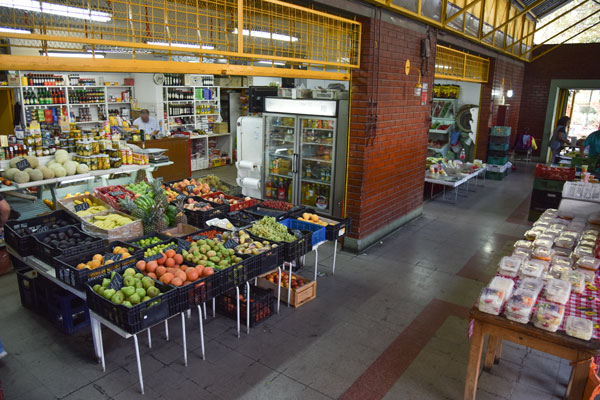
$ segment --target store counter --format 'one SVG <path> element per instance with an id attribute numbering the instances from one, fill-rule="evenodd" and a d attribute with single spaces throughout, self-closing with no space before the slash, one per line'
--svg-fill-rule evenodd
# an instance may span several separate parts
<path id="1" fill-rule="evenodd" d="M 153 177 L 162 177 L 166 181 L 180 180 L 191 177 L 190 152 L 190 142 L 188 138 L 179 138 L 169 137 L 167 138 L 147 140 L 145 143 L 145 148 L 157 148 L 167 150 L 165 154 L 169 157 L 169 159 L 173 164 L 167 166 L 159 167 Z M 135 144 L 141 148 L 142 146 L 141 142 L 135 142 L 131 141 L 127 143 Z"/>

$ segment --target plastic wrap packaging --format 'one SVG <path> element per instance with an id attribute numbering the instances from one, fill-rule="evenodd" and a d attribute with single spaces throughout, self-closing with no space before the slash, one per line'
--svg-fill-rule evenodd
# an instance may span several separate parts
<path id="1" fill-rule="evenodd" d="M 592 240 L 580 239 L 578 245 L 579 246 L 586 247 L 595 248 L 596 244 L 596 240 Z"/>
<path id="2" fill-rule="evenodd" d="M 544 297 L 549 301 L 565 305 L 569 299 L 571 291 L 571 283 L 567 281 L 559 279 L 552 278 L 547 281 L 544 292 Z"/>
<path id="3" fill-rule="evenodd" d="M 558 234 L 555 233 L 549 229 L 548 228 L 545 232 L 539 235 L 538 236 L 536 240 L 547 240 L 551 242 L 552 244 L 554 241 L 554 240 Z"/>
<path id="4" fill-rule="evenodd" d="M 544 275 L 544 280 L 547 282 L 550 278 L 559 279 L 563 279 L 563 277 L 568 277 L 568 274 L 571 269 L 567 267 L 559 265 L 555 265 L 550 268 L 548 272 Z"/>
<path id="5" fill-rule="evenodd" d="M 594 257 L 586 256 L 581 256 L 577 261 L 576 265 L 580 268 L 593 271 L 597 271 L 600 266 L 600 259 Z"/>
<path id="6" fill-rule="evenodd" d="M 583 232 L 584 237 L 586 235 L 596 236 L 594 237 L 598 238 L 596 237 L 600 236 L 600 231 L 599 231 L 595 229 L 588 229 Z"/>
<path id="7" fill-rule="evenodd" d="M 598 238 L 598 235 L 590 233 L 583 233 L 580 239 L 582 241 L 586 241 L 597 242 Z"/>
<path id="8" fill-rule="evenodd" d="M 600 213 L 595 213 L 590 215 L 589 214 L 587 221 L 588 223 L 596 225 L 600 225 Z"/>
<path id="9" fill-rule="evenodd" d="M 529 229 L 531 230 L 526 231 L 524 235 L 525 240 L 532 241 L 534 241 L 538 236 L 539 235 L 543 233 L 543 231 L 533 229 Z"/>
<path id="10" fill-rule="evenodd" d="M 553 235 L 554 237 L 558 236 L 562 233 L 563 229 L 552 228 L 550 227 L 543 232 L 549 235 Z M 562 226 L 560 225 L 556 225 L 556 224 L 553 226 Z"/>
<path id="11" fill-rule="evenodd" d="M 585 231 L 586 225 L 586 224 L 582 222 L 576 222 L 572 221 L 567 227 L 568 230 L 582 233 L 584 229 Z"/>
<path id="12" fill-rule="evenodd" d="M 532 259 L 527 261 L 522 264 L 519 274 L 520 278 L 528 278 L 526 277 L 537 279 L 541 277 L 543 273 L 547 270 L 549 263 L 541 260 L 536 260 Z"/>
<path id="13" fill-rule="evenodd" d="M 545 302 L 541 302 L 537 304 L 537 309 L 533 321 L 534 325 L 538 328 L 546 330 L 551 332 L 555 332 L 560 326 L 562 322 L 564 315 L 564 306 Z"/>
<path id="14" fill-rule="evenodd" d="M 520 268 L 523 263 L 523 257 L 504 256 L 500 261 L 499 265 L 498 274 L 504 275 L 512 277 L 516 277 Z"/>
<path id="15" fill-rule="evenodd" d="M 541 239 L 538 237 L 533 243 L 534 248 L 540 247 L 551 248 L 552 248 L 554 242 L 554 238 L 550 239 L 551 238 Z"/>
<path id="16" fill-rule="evenodd" d="M 550 208 L 548 209 L 546 209 L 542 215 L 543 216 L 549 216 L 554 217 L 558 215 L 559 214 L 559 210 L 558 209 Z"/>
<path id="17" fill-rule="evenodd" d="M 532 254 L 533 258 L 545 261 L 550 261 L 552 258 L 555 252 L 552 248 L 538 247 L 536 248 L 535 248 Z"/>
<path id="18" fill-rule="evenodd" d="M 572 260 L 568 257 L 558 255 L 554 255 L 551 261 L 551 265 L 553 266 L 557 265 L 569 268 L 571 268 L 573 264 Z"/>
<path id="19" fill-rule="evenodd" d="M 502 307 L 507 296 L 506 292 L 497 289 L 493 289 L 489 287 L 485 287 L 482 291 L 479 300 L 479 304 L 478 309 L 482 312 L 495 315 L 499 315 L 502 309 Z"/>
<path id="20" fill-rule="evenodd" d="M 497 276 L 496 276 L 494 277 L 493 277 L 488 286 L 488 287 L 506 292 L 507 294 L 507 298 L 511 296 L 514 286 L 514 280 Z"/>
<path id="21" fill-rule="evenodd" d="M 580 269 L 577 271 L 580 271 L 584 276 L 586 286 L 587 284 L 591 284 L 593 285 L 595 281 L 595 275 L 596 275 L 595 271 L 588 270 L 584 269 Z"/>
<path id="22" fill-rule="evenodd" d="M 569 237 L 560 236 L 556 238 L 555 237 L 554 243 L 555 247 L 556 247 L 567 250 L 572 250 L 575 245 L 575 241 L 573 238 Z"/>
<path id="23" fill-rule="evenodd" d="M 565 225 L 561 224 L 553 223 L 546 229 L 548 230 L 552 231 L 551 232 L 560 234 L 565 229 Z"/>
<path id="24" fill-rule="evenodd" d="M 520 290 L 524 290 L 534 293 L 536 298 L 537 298 L 541 292 L 541 291 L 543 287 L 543 281 L 540 279 L 529 278 L 525 278 L 520 281 L 518 288 Z"/>
<path id="25" fill-rule="evenodd" d="M 506 317 L 510 320 L 524 324 L 528 323 L 531 317 L 532 310 L 538 296 L 533 292 L 523 289 L 517 289 L 510 299 L 506 302 L 505 313 Z"/>
<path id="26" fill-rule="evenodd" d="M 565 327 L 566 333 L 570 336 L 578 338 L 584 340 L 588 341 L 591 339 L 593 331 L 593 322 L 590 320 L 584 318 L 570 315 L 566 318 Z"/>
<path id="27" fill-rule="evenodd" d="M 539 220 L 535 222 L 533 226 L 537 228 L 542 228 L 546 229 L 550 227 L 550 222 L 547 222 L 549 221 L 539 219 Z"/>
<path id="28" fill-rule="evenodd" d="M 562 237 L 568 237 L 573 239 L 574 240 L 578 240 L 580 236 L 580 233 L 575 231 L 568 230 L 564 230 L 560 235 Z"/>
<path id="29" fill-rule="evenodd" d="M 527 240 L 519 240 L 515 242 L 514 247 L 515 248 L 519 248 L 533 250 L 533 243 Z"/>
<path id="30" fill-rule="evenodd" d="M 578 270 L 570 270 L 567 279 L 571 284 L 571 291 L 579 294 L 583 292 L 585 288 L 585 275 Z"/>
<path id="31" fill-rule="evenodd" d="M 574 249 L 573 254 L 573 256 L 577 259 L 578 259 L 585 256 L 594 257 L 594 249 L 590 247 L 582 246 L 578 246 Z"/>
<path id="32" fill-rule="evenodd" d="M 533 249 L 526 249 L 522 248 L 518 247 L 520 248 L 515 248 L 512 254 L 513 257 L 521 257 L 525 260 L 526 260 L 530 259 Z"/>

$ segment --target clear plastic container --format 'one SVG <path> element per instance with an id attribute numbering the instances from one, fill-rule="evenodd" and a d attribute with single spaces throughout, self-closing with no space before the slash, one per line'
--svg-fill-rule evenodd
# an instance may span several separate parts
<path id="1" fill-rule="evenodd" d="M 480 295 L 478 309 L 483 312 L 495 315 L 499 315 L 503 305 L 506 298 L 506 293 L 503 291 L 497 289 L 493 289 L 489 287 L 485 287 Z"/>
<path id="2" fill-rule="evenodd" d="M 566 333 L 570 336 L 572 336 L 586 341 L 591 339 L 593 331 L 593 321 L 580 317 L 570 315 L 566 317 L 565 326 Z"/>
<path id="3" fill-rule="evenodd" d="M 506 303 L 505 312 L 506 317 L 510 320 L 524 324 L 528 323 L 531 317 L 532 310 L 537 298 L 536 294 L 530 291 L 522 289 L 518 289 Z"/>
<path id="4" fill-rule="evenodd" d="M 552 248 L 538 247 L 536 248 L 535 248 L 532 254 L 533 258 L 545 261 L 550 261 L 555 252 Z"/>
<path id="5" fill-rule="evenodd" d="M 580 239 L 578 245 L 578 246 L 589 247 L 594 248 L 596 245 L 596 240 L 592 240 Z"/>
<path id="6" fill-rule="evenodd" d="M 565 228 L 565 225 L 561 224 L 554 223 L 550 225 L 548 229 L 552 230 L 554 232 L 558 232 L 558 233 L 562 232 Z"/>
<path id="7" fill-rule="evenodd" d="M 584 256 L 579 258 L 577 262 L 577 266 L 584 269 L 593 271 L 597 271 L 600 266 L 600 259 L 588 256 Z"/>
<path id="8" fill-rule="evenodd" d="M 549 229 L 548 228 L 545 232 L 539 235 L 538 236 L 536 240 L 548 240 L 552 242 L 553 243 L 555 238 L 558 235 Z"/>
<path id="9" fill-rule="evenodd" d="M 512 277 L 516 277 L 520 268 L 523 263 L 523 257 L 504 256 L 500 261 L 499 265 L 498 274 L 504 275 Z"/>
<path id="10" fill-rule="evenodd" d="M 488 286 L 488 287 L 506 292 L 507 293 L 506 298 L 510 297 L 511 294 L 514 287 L 514 281 L 511 279 L 506 278 L 497 276 L 493 277 Z"/>
<path id="11" fill-rule="evenodd" d="M 551 216 L 553 217 L 558 215 L 559 214 L 559 210 L 558 209 L 550 208 L 548 209 L 546 209 L 542 215 L 545 216 Z"/>
<path id="12" fill-rule="evenodd" d="M 580 240 L 585 241 L 590 241 L 595 242 L 598 240 L 598 236 L 594 234 L 588 233 L 583 233 L 580 239 Z"/>
<path id="13" fill-rule="evenodd" d="M 569 237 L 559 236 L 554 241 L 554 245 L 559 248 L 566 249 L 572 249 L 575 245 L 575 241 L 573 238 Z"/>
<path id="14" fill-rule="evenodd" d="M 527 240 L 519 240 L 515 242 L 514 247 L 515 248 L 520 248 L 533 250 L 533 243 Z"/>
<path id="15" fill-rule="evenodd" d="M 581 221 L 578 221 L 572 220 L 567 227 L 567 229 L 574 231 L 581 232 L 586 229 L 586 223 Z"/>
<path id="16" fill-rule="evenodd" d="M 569 273 L 568 280 L 571 284 L 571 288 L 572 292 L 577 293 L 579 294 L 583 292 L 585 288 L 585 275 L 578 270 L 570 270 Z"/>
<path id="17" fill-rule="evenodd" d="M 532 241 L 534 241 L 538 236 L 539 235 L 543 233 L 539 230 L 531 229 L 527 231 L 526 231 L 524 235 L 525 240 Z"/>
<path id="18" fill-rule="evenodd" d="M 533 226 L 536 227 L 545 228 L 543 229 L 549 228 L 550 224 L 548 221 L 539 219 L 541 220 L 536 221 Z"/>
<path id="19" fill-rule="evenodd" d="M 569 272 L 571 271 L 571 268 L 561 265 L 555 265 L 550 268 L 550 269 L 547 274 L 548 275 L 546 280 L 550 278 L 560 279 L 567 280 Z"/>
<path id="20" fill-rule="evenodd" d="M 575 231 L 569 230 L 565 230 L 567 231 L 563 231 L 560 235 L 562 237 L 568 237 L 574 239 L 572 240 L 576 240 L 580 237 L 580 233 Z"/>
<path id="21" fill-rule="evenodd" d="M 554 238 L 550 239 L 551 238 L 541 239 L 538 237 L 533 243 L 533 245 L 535 248 L 540 247 L 550 248 L 553 246 Z"/>
<path id="22" fill-rule="evenodd" d="M 525 261 L 529 259 L 531 259 L 530 258 L 532 251 L 531 249 L 515 248 L 512 254 L 513 257 L 521 257 Z"/>
<path id="23" fill-rule="evenodd" d="M 577 260 L 578 259 L 582 257 L 587 256 L 593 257 L 594 255 L 594 249 L 590 247 L 584 246 L 578 246 L 574 249 L 573 254 Z"/>
<path id="24" fill-rule="evenodd" d="M 595 271 L 588 270 L 584 269 L 579 269 L 578 271 L 582 273 L 584 276 L 586 286 L 587 284 L 591 284 L 593 285 L 595 281 L 595 277 L 596 275 Z"/>
<path id="25" fill-rule="evenodd" d="M 536 296 L 533 296 L 537 298 L 543 287 L 543 281 L 539 279 L 527 278 L 525 278 L 520 281 L 518 288 L 518 290 L 525 290 L 533 293 Z"/>
<path id="26" fill-rule="evenodd" d="M 541 302 L 537 304 L 537 309 L 533 321 L 534 325 L 538 328 L 553 332 L 555 332 L 560 326 L 562 322 L 564 315 L 564 306 L 556 304 L 545 302 Z"/>
<path id="27" fill-rule="evenodd" d="M 536 279 L 540 278 L 547 268 L 548 263 L 544 264 L 543 260 L 536 260 L 532 259 L 527 261 L 523 263 L 520 270 L 519 275 L 522 278 L 530 277 Z"/>
<path id="28" fill-rule="evenodd" d="M 588 229 L 583 232 L 583 235 L 593 235 L 597 237 L 600 236 L 600 231 L 599 231 L 595 229 Z"/>
<path id="29" fill-rule="evenodd" d="M 572 260 L 568 257 L 558 255 L 554 255 L 551 261 L 551 265 L 554 266 L 556 265 L 561 266 L 568 268 L 571 268 L 573 264 Z"/>
<path id="30" fill-rule="evenodd" d="M 545 298 L 549 301 L 555 302 L 564 305 L 569 299 L 571 291 L 571 283 L 567 281 L 559 279 L 552 278 L 547 281 L 545 288 L 544 293 Z"/>
<path id="31" fill-rule="evenodd" d="M 549 227 L 551 228 L 547 228 L 544 233 L 546 233 L 550 235 L 559 236 L 563 229 L 559 229 L 553 228 Z M 559 226 L 561 225 L 556 225 Z"/>

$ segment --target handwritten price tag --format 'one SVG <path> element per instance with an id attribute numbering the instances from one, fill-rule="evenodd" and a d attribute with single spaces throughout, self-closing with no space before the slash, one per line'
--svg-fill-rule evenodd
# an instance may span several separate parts
<path id="1" fill-rule="evenodd" d="M 21 171 L 25 170 L 26 168 L 30 168 L 31 166 L 28 160 L 24 158 L 23 159 L 18 162 L 17 161 L 16 167 Z"/>
<path id="2" fill-rule="evenodd" d="M 84 202 L 83 203 L 75 205 L 74 208 L 75 212 L 84 211 L 88 209 L 90 207 L 88 203 Z"/>

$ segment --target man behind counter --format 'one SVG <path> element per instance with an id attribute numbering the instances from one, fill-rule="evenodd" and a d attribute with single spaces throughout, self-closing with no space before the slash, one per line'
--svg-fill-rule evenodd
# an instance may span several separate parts
<path id="1" fill-rule="evenodd" d="M 159 125 L 156 119 L 150 116 L 148 109 L 143 109 L 140 113 L 140 117 L 134 120 L 133 124 L 137 126 L 139 129 L 144 131 L 147 139 L 149 139 L 159 132 Z"/>

